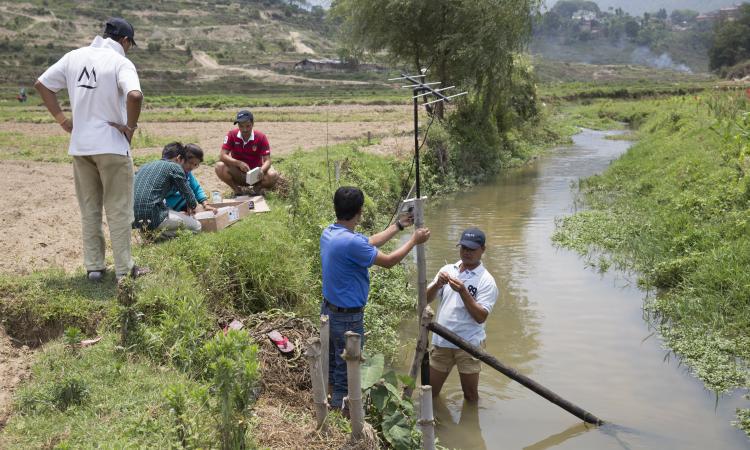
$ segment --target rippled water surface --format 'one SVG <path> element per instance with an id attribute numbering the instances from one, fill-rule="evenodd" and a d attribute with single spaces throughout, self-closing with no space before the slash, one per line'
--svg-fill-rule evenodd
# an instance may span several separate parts
<path id="1" fill-rule="evenodd" d="M 456 372 L 451 374 L 435 407 L 439 421 L 438 434 L 443 446 L 464 449 L 748 449 L 750 443 L 743 433 L 730 425 L 735 409 L 743 404 L 739 393 L 716 400 L 662 345 L 643 318 L 642 306 L 644 295 L 626 275 L 614 273 L 600 274 L 588 267 L 574 252 L 555 248 L 550 241 L 556 219 L 574 211 L 575 191 L 571 186 L 578 180 L 603 171 L 611 161 L 626 151 L 630 143 L 605 139 L 606 132 L 585 131 L 575 137 L 573 145 L 555 150 L 531 166 L 510 172 L 490 184 L 430 202 L 425 219 L 433 234 L 427 246 L 428 280 L 444 263 L 458 261 L 457 241 L 463 227 L 476 224 L 486 232 L 488 249 L 483 262 L 496 279 L 501 295 L 487 323 L 487 351 L 572 402 L 613 424 L 598 428 L 585 426 L 580 420 L 485 365 L 480 376 L 480 401 L 477 408 L 464 404 Z M 412 336 L 413 324 L 403 333 Z"/>

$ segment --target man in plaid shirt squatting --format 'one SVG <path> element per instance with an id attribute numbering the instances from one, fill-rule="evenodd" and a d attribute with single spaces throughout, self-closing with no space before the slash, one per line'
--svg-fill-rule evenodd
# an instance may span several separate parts
<path id="1" fill-rule="evenodd" d="M 134 217 L 133 228 L 149 231 L 159 230 L 161 237 L 170 238 L 175 236 L 175 231 L 179 228 L 186 228 L 195 233 L 201 230 L 201 223 L 193 217 L 197 203 L 196 198 L 188 183 L 186 174 L 199 165 L 203 158 L 202 151 L 197 155 L 197 146 L 184 146 L 178 143 L 173 143 L 168 145 L 174 147 L 177 156 L 170 160 L 160 160 L 146 164 L 136 173 L 134 183 Z M 168 209 L 165 203 L 165 198 L 174 190 L 178 191 L 186 201 L 186 212 L 179 212 Z"/>

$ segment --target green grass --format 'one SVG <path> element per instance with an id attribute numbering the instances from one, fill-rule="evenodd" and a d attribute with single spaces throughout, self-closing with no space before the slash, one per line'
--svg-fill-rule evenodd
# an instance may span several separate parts
<path id="1" fill-rule="evenodd" d="M 392 122 L 405 120 L 404 108 L 397 107 L 408 103 L 408 94 L 389 97 L 375 96 L 370 99 L 366 97 L 357 100 L 353 99 L 329 99 L 324 97 L 314 98 L 294 104 L 285 102 L 283 98 L 271 100 L 246 100 L 241 97 L 229 101 L 218 96 L 209 96 L 153 98 L 147 98 L 139 122 L 232 122 L 238 108 L 249 108 L 261 106 L 272 106 L 279 109 L 264 111 L 257 116 L 256 120 L 264 122 Z M 54 123 L 53 119 L 44 107 L 31 100 L 26 104 L 22 105 L 5 102 L 0 102 L 0 122 L 33 123 Z M 328 112 L 312 108 L 308 110 L 284 110 L 284 107 L 303 106 L 324 106 L 342 104 L 393 105 L 395 107 L 372 110 L 363 110 L 345 112 L 333 110 Z"/>
<path id="2" fill-rule="evenodd" d="M 65 135 L 53 136 L 31 136 L 25 133 L 0 131 L 0 160 L 24 160 L 42 162 L 72 162 L 72 157 L 68 153 L 69 136 Z M 198 140 L 192 137 L 180 138 L 160 135 L 156 137 L 144 131 L 138 130 L 135 135 L 131 146 L 135 150 L 146 148 L 160 148 L 173 141 L 181 141 L 188 142 Z M 158 154 L 134 158 L 137 165 L 159 158 Z M 205 163 L 212 163 L 208 159 Z"/>
<path id="3" fill-rule="evenodd" d="M 201 391 L 201 385 L 172 368 L 155 366 L 147 360 L 118 349 L 115 334 L 105 334 L 101 342 L 91 347 L 74 351 L 59 342 L 46 346 L 35 362 L 33 369 L 33 382 L 26 384 L 17 394 L 17 412 L 0 435 L 0 447 L 8 449 L 51 448 L 67 449 L 78 448 L 98 448 L 101 444 L 111 448 L 175 448 L 178 444 L 175 415 L 165 397 L 165 392 L 171 386 L 180 386 L 194 392 Z M 210 424 L 213 420 L 206 407 L 195 398 L 190 398 L 186 405 L 187 412 L 198 422 Z M 204 427 L 195 445 L 206 448 L 215 444 L 217 436 L 210 427 Z"/>
<path id="4" fill-rule="evenodd" d="M 589 256 L 591 263 L 605 270 L 612 265 L 638 271 L 642 287 L 658 294 L 649 297 L 646 307 L 666 342 L 710 389 L 719 393 L 750 386 L 750 334 L 750 273 L 746 270 L 750 265 L 750 174 L 748 168 L 750 120 L 744 95 L 714 93 L 642 102 L 617 102 L 576 107 L 571 110 L 585 119 L 603 118 L 628 122 L 635 128 L 640 141 L 603 174 L 580 181 L 580 187 L 590 208 L 562 221 L 554 237 L 555 241 Z M 747 421 L 740 421 L 748 434 Z"/>
<path id="5" fill-rule="evenodd" d="M 219 404 L 213 387 L 222 384 L 214 378 L 217 368 L 207 347 L 218 327 L 218 318 L 242 317 L 255 312 L 280 309 L 316 319 L 320 302 L 320 264 L 317 244 L 321 230 L 335 219 L 330 197 L 335 186 L 328 182 L 327 160 L 342 162 L 341 182 L 360 186 L 368 193 L 363 224 L 366 234 L 382 229 L 403 190 L 406 163 L 362 153 L 356 143 L 308 153 L 298 152 L 276 163 L 289 182 L 289 191 L 282 197 L 270 195 L 271 213 L 252 215 L 220 233 L 184 234 L 166 243 L 137 248 L 136 260 L 152 268 L 153 273 L 137 281 L 132 306 L 117 300 L 111 274 L 102 285 L 87 284 L 82 272 L 43 271 L 27 277 L 4 277 L 0 279 L 0 315 L 9 334 L 30 343 L 57 337 L 68 327 L 76 326 L 89 336 L 104 332 L 105 343 L 78 351 L 65 350 L 59 340 L 46 347 L 34 367 L 35 376 L 16 397 L 17 412 L 0 435 L 4 448 L 24 448 L 58 444 L 65 448 L 92 447 L 98 442 L 112 442 L 115 447 L 173 447 L 179 445 L 176 417 L 181 417 L 180 430 L 189 430 L 196 447 L 215 444 L 216 423 L 208 414 L 216 414 Z M 367 312 L 368 352 L 393 355 L 400 350 L 394 345 L 399 321 L 414 308 L 415 296 L 408 290 L 406 269 L 373 270 L 371 302 Z M 127 319 L 126 351 L 115 351 L 115 334 Z M 187 412 L 171 415 L 164 403 L 179 404 L 187 400 Z M 170 385 L 174 393 L 163 394 Z"/>

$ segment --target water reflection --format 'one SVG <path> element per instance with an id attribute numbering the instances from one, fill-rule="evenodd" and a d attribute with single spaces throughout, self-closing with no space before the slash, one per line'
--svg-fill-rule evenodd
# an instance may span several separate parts
<path id="1" fill-rule="evenodd" d="M 461 401 L 463 405 L 456 418 L 441 397 L 434 399 L 433 405 L 435 418 L 437 423 L 436 430 L 440 438 L 440 444 L 448 448 L 458 448 L 467 449 L 486 450 L 487 447 L 483 438 L 479 418 L 479 408 L 478 403 L 465 401 Z"/>
<path id="2" fill-rule="evenodd" d="M 531 445 L 524 447 L 524 450 L 545 450 L 559 445 L 570 439 L 588 431 L 593 428 L 593 427 L 584 423 L 580 423 L 570 427 L 563 431 L 547 437 Z"/>

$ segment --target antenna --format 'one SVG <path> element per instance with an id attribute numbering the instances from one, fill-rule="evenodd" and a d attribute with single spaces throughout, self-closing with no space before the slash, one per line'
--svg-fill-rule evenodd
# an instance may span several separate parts
<path id="1" fill-rule="evenodd" d="M 458 94 L 447 96 L 442 93 L 456 87 L 452 86 L 436 89 L 431 86 L 442 84 L 441 82 L 426 82 L 426 68 L 421 68 L 420 74 L 412 75 L 401 73 L 401 77 L 388 79 L 388 81 L 406 80 L 412 83 L 401 88 L 411 88 L 413 92 L 414 116 L 415 173 L 416 191 L 416 199 L 421 198 L 420 164 L 419 153 L 419 119 L 418 115 L 419 103 L 419 98 L 429 99 L 433 99 L 423 104 L 425 106 L 440 102 L 449 103 L 450 99 L 467 94 L 467 92 L 462 92 Z"/>
<path id="2" fill-rule="evenodd" d="M 419 99 L 429 100 L 423 104 L 425 106 L 440 102 L 449 103 L 452 98 L 467 94 L 466 92 L 450 95 L 443 94 L 456 87 L 452 86 L 436 89 L 431 86 L 443 84 L 439 82 L 427 82 L 426 75 L 427 69 L 422 68 L 419 75 L 410 75 L 402 73 L 400 78 L 389 79 L 389 81 L 405 80 L 412 83 L 401 87 L 412 89 L 414 125 L 415 175 L 415 183 L 403 204 L 408 204 L 407 208 L 414 210 L 414 227 L 424 227 L 424 202 L 426 198 L 421 197 L 420 176 L 420 165 L 419 152 L 420 148 L 419 135 Z M 421 372 L 421 385 L 429 385 L 429 356 L 426 351 L 428 338 L 426 328 L 420 325 L 420 330 L 417 347 L 409 374 L 412 379 L 416 379 L 417 371 Z M 426 291 L 426 265 L 424 244 L 419 244 L 416 249 L 417 263 L 418 318 L 422 322 L 423 314 L 427 306 Z M 407 389 L 407 395 L 411 396 L 411 390 Z M 414 198 L 410 197 L 415 194 Z"/>

